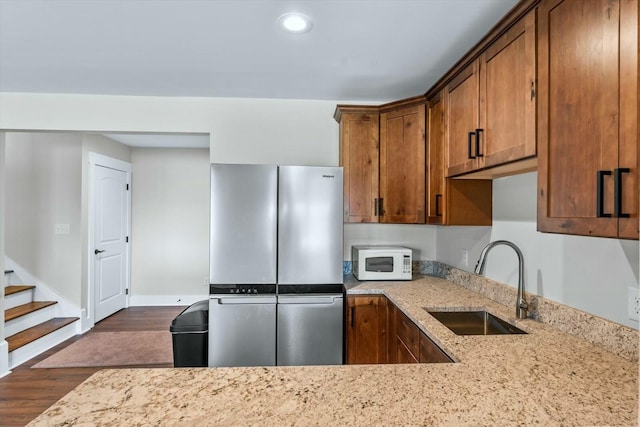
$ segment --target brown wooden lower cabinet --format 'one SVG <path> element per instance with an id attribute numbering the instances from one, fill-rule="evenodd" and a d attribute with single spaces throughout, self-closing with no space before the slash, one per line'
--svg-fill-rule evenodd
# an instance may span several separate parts
<path id="1" fill-rule="evenodd" d="M 378 295 L 347 296 L 346 331 L 347 364 L 409 363 L 433 363 L 452 362 L 452 360 L 401 311 L 384 296 Z"/>
<path id="2" fill-rule="evenodd" d="M 400 338 L 396 337 L 397 341 L 397 363 L 419 363 L 418 359 L 415 356 Z"/>
<path id="3" fill-rule="evenodd" d="M 387 298 L 380 295 L 366 295 L 362 296 L 347 296 L 346 331 L 346 358 L 347 364 L 372 364 L 387 363 L 387 324 L 388 320 L 387 309 Z"/>
<path id="4" fill-rule="evenodd" d="M 419 354 L 419 363 L 449 363 L 453 362 L 449 356 L 445 353 L 428 337 L 424 333 L 420 332 L 419 347 L 420 347 Z"/>

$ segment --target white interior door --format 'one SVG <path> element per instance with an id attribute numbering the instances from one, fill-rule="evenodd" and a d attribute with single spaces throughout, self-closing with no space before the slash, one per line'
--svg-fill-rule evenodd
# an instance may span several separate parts
<path id="1" fill-rule="evenodd" d="M 128 172 L 111 168 L 96 164 L 94 171 L 94 248 L 92 252 L 95 257 L 94 268 L 94 293 L 95 311 L 94 322 L 101 320 L 126 306 L 129 261 L 128 246 L 129 211 L 128 204 Z"/>

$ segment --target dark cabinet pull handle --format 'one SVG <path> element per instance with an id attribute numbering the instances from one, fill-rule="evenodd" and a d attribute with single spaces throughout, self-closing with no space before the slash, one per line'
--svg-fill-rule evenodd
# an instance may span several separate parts
<path id="1" fill-rule="evenodd" d="M 442 194 L 436 194 L 435 199 L 435 214 L 437 217 L 441 217 L 442 215 L 442 213 L 440 211 L 440 201 L 442 197 Z"/>
<path id="2" fill-rule="evenodd" d="M 468 133 L 468 159 L 474 159 L 477 157 L 473 155 L 472 154 L 472 138 L 474 137 L 475 133 L 474 131 Z"/>
<path id="3" fill-rule="evenodd" d="M 483 129 L 476 129 L 475 133 L 476 145 L 476 156 L 479 157 L 483 157 L 483 155 L 480 150 L 480 136 L 483 131 Z"/>
<path id="4" fill-rule="evenodd" d="M 623 194 L 622 189 L 622 173 L 630 173 L 630 168 L 618 168 L 614 170 L 614 217 L 621 218 L 629 218 L 631 214 L 622 212 L 622 198 Z"/>
<path id="5" fill-rule="evenodd" d="M 379 206 L 378 208 L 379 216 L 384 216 L 383 203 L 383 198 L 379 198 L 378 200 Z"/>
<path id="6" fill-rule="evenodd" d="M 597 172 L 597 211 L 596 216 L 599 218 L 607 218 L 613 216 L 609 213 L 604 213 L 604 176 L 609 176 L 612 174 L 611 171 L 601 170 Z"/>
<path id="7" fill-rule="evenodd" d="M 378 216 L 378 198 L 377 198 L 375 199 L 374 200 L 374 216 Z"/>
<path id="8" fill-rule="evenodd" d="M 353 329 L 354 326 L 355 308 L 355 307 L 356 306 L 351 306 L 350 309 L 350 324 Z"/>

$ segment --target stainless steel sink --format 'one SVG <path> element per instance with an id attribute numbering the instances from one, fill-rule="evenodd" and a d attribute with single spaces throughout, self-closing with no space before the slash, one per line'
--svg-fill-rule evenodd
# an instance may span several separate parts
<path id="1" fill-rule="evenodd" d="M 514 334 L 525 334 L 527 333 L 511 324 L 485 311 L 431 311 L 424 309 L 457 335 L 491 335 Z"/>

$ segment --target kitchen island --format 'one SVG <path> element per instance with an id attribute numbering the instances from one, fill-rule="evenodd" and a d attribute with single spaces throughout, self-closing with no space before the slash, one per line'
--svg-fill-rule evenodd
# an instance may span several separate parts
<path id="1" fill-rule="evenodd" d="M 246 368 L 118 369 L 99 371 L 38 417 L 30 425 L 345 425 L 597 425 L 638 425 L 638 356 L 622 357 L 578 337 L 536 320 L 515 320 L 513 309 L 447 280 L 435 277 L 421 277 L 410 282 L 365 282 L 348 284 L 348 293 L 383 293 L 457 363 Z M 425 307 L 432 309 L 480 309 L 489 311 L 526 331 L 526 335 L 457 336 L 425 311 Z M 629 345 L 637 349 L 637 342 Z"/>

